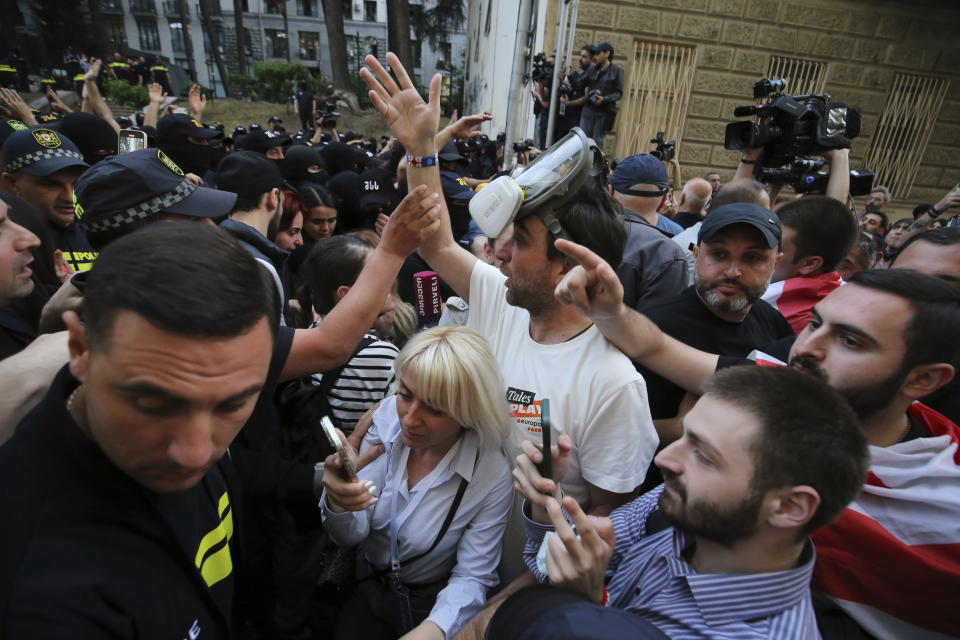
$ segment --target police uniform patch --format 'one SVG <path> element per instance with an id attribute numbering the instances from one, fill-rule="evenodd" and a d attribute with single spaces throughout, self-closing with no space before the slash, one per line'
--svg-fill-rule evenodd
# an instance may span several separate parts
<path id="1" fill-rule="evenodd" d="M 62 143 L 56 133 L 48 129 L 37 129 L 31 132 L 37 143 L 47 148 L 51 148 L 51 149 L 60 147 Z"/>
<path id="2" fill-rule="evenodd" d="M 192 124 L 197 128 L 204 128 L 204 126 L 202 123 L 195 119 L 191 119 Z"/>
<path id="3" fill-rule="evenodd" d="M 7 124 L 11 129 L 18 130 L 25 130 L 29 128 L 28 126 L 18 120 L 7 120 Z"/>
<path id="4" fill-rule="evenodd" d="M 180 176 L 184 176 L 184 173 L 178 165 L 168 157 L 165 153 L 158 149 L 157 154 L 158 159 L 168 168 L 175 173 Z"/>

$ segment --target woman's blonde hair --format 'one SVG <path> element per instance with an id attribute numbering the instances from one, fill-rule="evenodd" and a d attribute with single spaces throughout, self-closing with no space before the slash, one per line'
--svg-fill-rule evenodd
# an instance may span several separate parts
<path id="1" fill-rule="evenodd" d="M 398 380 L 406 373 L 414 374 L 419 397 L 432 408 L 445 413 L 464 427 L 476 431 L 481 441 L 487 443 L 506 444 L 511 434 L 510 422 L 503 384 L 498 365 L 486 340 L 475 331 L 461 326 L 439 326 L 419 332 L 408 341 L 395 361 L 394 366 Z"/>

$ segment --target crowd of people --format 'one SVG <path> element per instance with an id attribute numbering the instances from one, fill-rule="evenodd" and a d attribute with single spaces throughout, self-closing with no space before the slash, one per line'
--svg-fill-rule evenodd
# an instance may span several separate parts
<path id="1" fill-rule="evenodd" d="M 782 198 L 752 177 L 763 149 L 746 149 L 731 181 L 716 172 L 682 181 L 679 162 L 640 152 L 608 166 L 602 150 L 604 115 L 565 92 L 566 115 L 584 109 L 558 144 L 504 168 L 504 141 L 479 134 L 489 114 L 463 116 L 440 129 L 440 76 L 433 77 L 425 100 L 395 56 L 387 54 L 390 71 L 369 55 L 360 74 L 393 137 L 380 141 L 311 122 L 317 101 L 302 87 L 301 131 L 288 134 L 279 118 L 229 133 L 202 121 L 206 100 L 195 86 L 186 113 L 162 113 L 165 88 L 155 82 L 141 124 L 147 147 L 117 154 L 118 123 L 96 90 L 98 60 L 84 73 L 83 108 L 46 118 L 6 89 L 0 135 L 0 475 L 6 524 L 0 530 L 0 637 L 17 638 L 706 638 L 934 639 L 960 635 L 960 618 L 952 604 L 960 587 L 960 396 L 954 374 L 960 363 L 960 191 L 890 224 L 891 190 L 877 186 L 862 209 L 849 206 L 849 148 L 825 152 L 831 171 L 825 194 Z M 582 49 L 580 94 L 619 99 L 612 47 L 605 43 Z"/>

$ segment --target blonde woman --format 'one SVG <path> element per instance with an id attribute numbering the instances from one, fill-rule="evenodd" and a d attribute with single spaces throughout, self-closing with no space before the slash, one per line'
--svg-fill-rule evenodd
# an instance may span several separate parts
<path id="1" fill-rule="evenodd" d="M 386 452 L 358 473 L 359 482 L 348 483 L 336 456 L 327 458 L 321 507 L 327 533 L 340 546 L 359 545 L 360 567 L 358 585 L 342 610 L 334 637 L 372 640 L 407 635 L 411 638 L 451 638 L 485 603 L 487 590 L 496 585 L 501 542 L 512 503 L 512 470 L 503 448 L 511 430 L 498 367 L 487 343 L 477 332 L 461 327 L 437 327 L 417 334 L 408 342 L 395 361 L 398 394 L 381 402 L 360 451 L 382 444 Z"/>

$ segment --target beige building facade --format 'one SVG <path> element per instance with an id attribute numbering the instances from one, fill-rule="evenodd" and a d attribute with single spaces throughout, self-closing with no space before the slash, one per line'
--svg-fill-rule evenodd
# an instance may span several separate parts
<path id="1" fill-rule="evenodd" d="M 822 92 L 859 108 L 863 114 L 862 135 L 853 142 L 851 167 L 877 171 L 877 183 L 891 185 L 897 212 L 908 211 L 918 202 L 935 202 L 960 181 L 960 19 L 960 2 L 953 0 L 634 0 L 580 1 L 574 50 L 587 43 L 610 42 L 616 50 L 614 63 L 625 67 L 626 88 L 617 122 L 605 148 L 620 157 L 653 148 L 647 140 L 664 128 L 668 139 L 676 139 L 685 178 L 717 170 L 728 180 L 736 168 L 738 152 L 723 149 L 724 130 L 736 106 L 754 103 L 751 90 L 755 81 L 773 74 L 788 77 L 787 93 Z"/>

